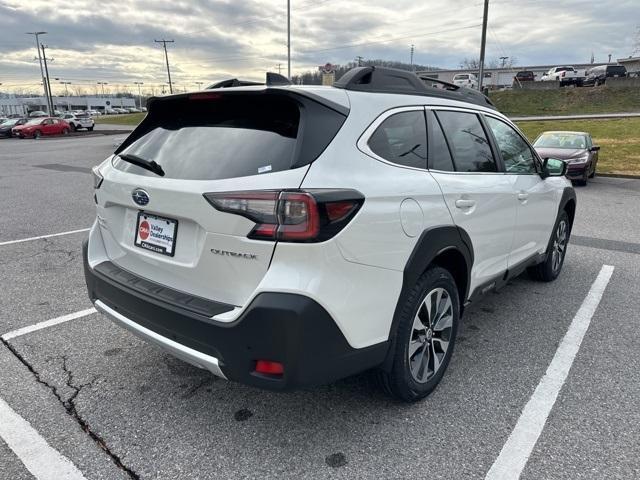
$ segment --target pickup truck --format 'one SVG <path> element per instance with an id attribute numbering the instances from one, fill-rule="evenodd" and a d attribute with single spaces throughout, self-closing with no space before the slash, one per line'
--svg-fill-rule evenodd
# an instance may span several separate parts
<path id="1" fill-rule="evenodd" d="M 582 86 L 583 77 L 579 75 L 573 67 L 569 66 L 558 66 L 552 68 L 541 77 L 541 81 L 559 81 L 561 86 L 571 85 Z"/>

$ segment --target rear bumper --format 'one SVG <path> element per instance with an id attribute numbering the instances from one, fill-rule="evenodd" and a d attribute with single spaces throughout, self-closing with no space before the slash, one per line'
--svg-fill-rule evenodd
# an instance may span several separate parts
<path id="1" fill-rule="evenodd" d="M 87 260 L 87 241 L 83 247 L 85 275 L 89 296 L 96 307 L 117 324 L 131 331 L 145 340 L 160 346 L 175 356 L 224 378 L 271 390 L 285 390 L 328 383 L 382 364 L 387 352 L 388 341 L 357 350 L 351 347 L 327 311 L 311 298 L 299 294 L 279 293 L 262 293 L 256 296 L 240 317 L 232 323 L 219 322 L 189 306 L 192 300 L 169 295 L 165 290 L 160 296 L 136 287 L 136 280 L 122 282 L 122 276 L 112 275 L 103 269 L 90 267 Z M 277 377 L 255 373 L 255 362 L 260 359 L 281 362 L 284 366 L 284 375 Z"/>

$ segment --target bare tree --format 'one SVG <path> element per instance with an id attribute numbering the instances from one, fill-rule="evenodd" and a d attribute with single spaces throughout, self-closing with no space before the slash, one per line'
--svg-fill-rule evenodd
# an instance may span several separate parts
<path id="1" fill-rule="evenodd" d="M 512 68 L 516 65 L 518 61 L 517 57 L 508 57 L 504 62 L 504 67 L 502 60 L 498 58 L 491 58 L 486 60 L 484 67 L 492 69 L 499 68 Z M 461 69 L 470 70 L 479 70 L 479 58 L 464 58 L 459 64 Z"/>

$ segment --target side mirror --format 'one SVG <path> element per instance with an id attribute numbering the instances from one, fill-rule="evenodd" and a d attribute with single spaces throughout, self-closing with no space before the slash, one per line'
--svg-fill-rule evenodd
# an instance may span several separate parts
<path id="1" fill-rule="evenodd" d="M 590 150 L 590 151 L 594 152 L 599 151 L 601 147 L 597 145 L 593 145 Z"/>
<path id="2" fill-rule="evenodd" d="M 551 176 L 562 176 L 566 175 L 567 169 L 567 164 L 562 160 L 551 158 L 544 158 L 543 163 L 541 177 L 544 179 Z"/>

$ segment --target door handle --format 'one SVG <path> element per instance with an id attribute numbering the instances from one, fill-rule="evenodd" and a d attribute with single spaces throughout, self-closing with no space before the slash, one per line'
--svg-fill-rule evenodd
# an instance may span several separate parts
<path id="1" fill-rule="evenodd" d="M 519 192 L 517 195 L 518 200 L 522 201 L 526 201 L 528 199 L 529 195 L 528 193 L 524 192 Z"/>
<path id="2" fill-rule="evenodd" d="M 457 199 L 455 203 L 456 207 L 460 209 L 466 209 L 474 207 L 476 205 L 476 201 L 475 200 L 467 199 Z"/>

